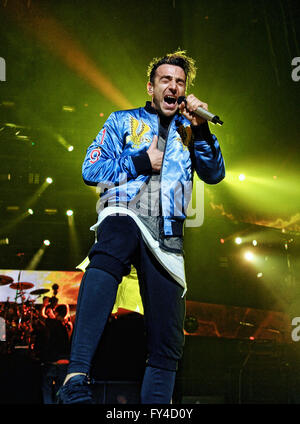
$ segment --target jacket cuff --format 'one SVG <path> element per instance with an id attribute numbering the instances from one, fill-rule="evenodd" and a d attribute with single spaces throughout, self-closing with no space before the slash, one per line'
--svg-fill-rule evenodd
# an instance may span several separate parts
<path id="1" fill-rule="evenodd" d="M 152 168 L 151 164 L 150 159 L 147 153 L 144 151 L 145 152 L 141 152 L 137 155 L 131 156 L 135 169 L 138 175 L 141 174 L 148 174 L 152 172 Z"/>
<path id="2" fill-rule="evenodd" d="M 192 133 L 193 131 L 194 140 L 204 141 L 203 140 L 210 144 L 214 141 L 208 125 L 208 123 L 207 121 L 202 124 L 196 126 L 192 125 L 191 124 Z"/>

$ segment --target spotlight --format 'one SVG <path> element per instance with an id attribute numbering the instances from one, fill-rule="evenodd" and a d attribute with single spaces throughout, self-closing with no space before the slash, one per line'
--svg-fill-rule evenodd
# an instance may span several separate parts
<path id="1" fill-rule="evenodd" d="M 75 107 L 71 106 L 62 106 L 62 110 L 68 112 L 73 112 L 75 111 Z"/>
<path id="2" fill-rule="evenodd" d="M 74 150 L 74 146 L 70 145 L 68 148 L 69 153 L 70 152 Z"/>
<path id="3" fill-rule="evenodd" d="M 251 262 L 252 260 L 253 262 L 254 257 L 253 253 L 249 251 L 245 252 L 244 256 L 246 260 Z"/>
<path id="4" fill-rule="evenodd" d="M 27 211 L 29 215 L 33 215 L 34 213 L 33 209 L 29 208 Z"/>
<path id="5" fill-rule="evenodd" d="M 57 209 L 53 208 L 45 208 L 44 211 L 45 214 L 50 215 L 55 215 L 58 211 Z"/>
<path id="6" fill-rule="evenodd" d="M 51 244 L 49 240 L 44 240 L 43 242 L 45 246 L 50 246 L 50 244 Z"/>
<path id="7" fill-rule="evenodd" d="M 259 278 L 263 277 L 263 273 L 262 272 L 258 272 L 260 273 L 257 273 L 257 278 Z"/>
<path id="8" fill-rule="evenodd" d="M 73 214 L 73 210 L 67 210 L 66 213 L 67 216 L 72 216 Z"/>
<path id="9" fill-rule="evenodd" d="M 243 174 L 240 174 L 238 178 L 239 178 L 240 181 L 244 181 L 246 178 L 247 177 Z"/>
<path id="10" fill-rule="evenodd" d="M 253 246 L 257 246 L 257 244 L 258 244 L 256 240 L 253 240 L 252 243 Z"/>
<path id="11" fill-rule="evenodd" d="M 235 243 L 239 245 L 242 243 L 242 238 L 240 237 L 236 237 L 235 239 Z"/>
<path id="12" fill-rule="evenodd" d="M 6 238 L 0 239 L 0 245 L 9 245 L 9 240 L 6 236 Z"/>
<path id="13" fill-rule="evenodd" d="M 6 209 L 8 212 L 12 212 L 10 211 L 14 212 L 19 210 L 21 208 L 18 206 L 7 206 Z"/>
<path id="14" fill-rule="evenodd" d="M 51 177 L 47 177 L 46 180 L 46 181 L 48 184 L 52 184 L 53 183 L 53 179 Z"/>

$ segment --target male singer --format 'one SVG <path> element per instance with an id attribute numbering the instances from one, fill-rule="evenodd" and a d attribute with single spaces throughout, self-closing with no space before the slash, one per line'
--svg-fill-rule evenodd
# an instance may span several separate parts
<path id="1" fill-rule="evenodd" d="M 207 105 L 192 94 L 187 95 L 186 102 L 178 103 L 178 97 L 186 95 L 187 87 L 192 84 L 196 73 L 195 62 L 182 51 L 177 51 L 151 62 L 148 69 L 147 91 L 152 100 L 143 107 L 112 113 L 87 151 L 83 166 L 83 178 L 86 184 L 102 186 L 98 207 L 99 213 L 98 223 L 91 229 L 96 230 L 97 240 L 89 252 L 89 264 L 82 280 L 78 297 L 76 318 L 68 374 L 59 395 L 60 403 L 93 403 L 89 376 L 92 360 L 106 323 L 114 304 L 119 283 L 130 271 L 132 265 L 136 268 L 139 280 L 140 292 L 143 303 L 148 355 L 141 390 L 141 403 L 156 403 L 167 404 L 171 402 L 178 362 L 182 355 L 184 342 L 183 326 L 185 314 L 185 298 L 186 286 L 182 245 L 183 241 L 183 229 L 187 207 L 191 197 L 194 170 L 204 183 L 215 184 L 224 179 L 225 171 L 223 158 L 217 138 L 211 134 L 207 121 L 195 113 L 199 106 L 207 110 Z"/>

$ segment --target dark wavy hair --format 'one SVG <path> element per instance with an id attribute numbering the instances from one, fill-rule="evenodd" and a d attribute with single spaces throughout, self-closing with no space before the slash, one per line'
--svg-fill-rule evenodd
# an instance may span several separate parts
<path id="1" fill-rule="evenodd" d="M 156 71 L 158 67 L 164 64 L 168 64 L 177 66 L 181 67 L 184 71 L 186 76 L 186 86 L 188 87 L 192 85 L 194 80 L 196 76 L 196 72 L 195 61 L 191 58 L 186 55 L 186 51 L 182 50 L 178 50 L 173 53 L 169 53 L 163 57 L 153 59 L 148 66 L 147 74 L 148 79 L 153 85 Z"/>

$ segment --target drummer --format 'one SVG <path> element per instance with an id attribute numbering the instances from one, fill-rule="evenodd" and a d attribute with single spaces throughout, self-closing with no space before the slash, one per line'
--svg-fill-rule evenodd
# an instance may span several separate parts
<path id="1" fill-rule="evenodd" d="M 46 315 L 46 309 L 47 307 L 50 303 L 50 297 L 48 296 L 44 296 L 42 300 L 42 305 L 40 313 L 41 318 L 44 318 L 45 319 L 49 317 Z"/>

